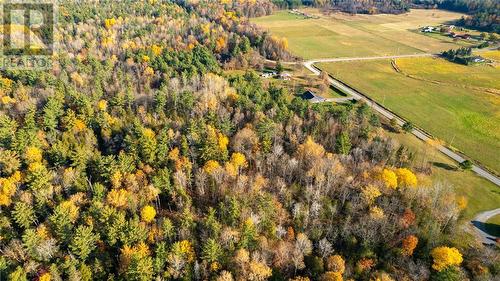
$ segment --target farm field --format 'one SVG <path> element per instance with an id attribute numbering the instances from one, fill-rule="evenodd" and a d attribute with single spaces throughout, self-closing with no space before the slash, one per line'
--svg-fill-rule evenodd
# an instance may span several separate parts
<path id="1" fill-rule="evenodd" d="M 283 11 L 277 12 L 273 15 L 252 19 L 252 21 L 278 36 L 287 38 L 292 53 L 305 59 L 316 58 L 346 57 L 374 56 L 425 53 L 430 52 L 438 52 L 458 47 L 457 43 L 446 40 L 436 39 L 413 31 L 417 28 L 428 25 L 437 25 L 461 18 L 462 14 L 438 10 L 413 10 L 409 13 L 401 15 L 348 15 L 340 13 L 329 15 L 321 15 L 317 9 L 308 8 L 302 10 L 310 14 L 316 15 L 320 18 L 306 18 Z"/>
<path id="2" fill-rule="evenodd" d="M 500 73 L 500 68 L 487 65 L 467 66 L 455 63 L 451 63 L 442 59 L 426 57 L 421 58 L 403 59 L 396 60 L 397 67 L 404 73 L 410 75 L 414 78 L 437 82 L 445 84 L 460 85 L 465 87 L 488 88 L 493 91 L 498 90 L 500 94 L 500 79 L 495 79 Z M 490 59 L 494 59 L 496 53 L 500 54 L 500 51 L 490 52 L 485 54 L 486 57 L 490 56 Z"/>
<path id="3" fill-rule="evenodd" d="M 443 84 L 408 77 L 396 71 L 392 66 L 390 60 L 354 62 L 324 63 L 317 66 L 371 97 L 396 113 L 461 151 L 495 171 L 500 171 L 500 164 L 498 152 L 500 148 L 500 95 L 487 92 L 483 89 L 476 89 L 477 86 L 489 87 L 493 91 L 500 91 L 500 84 L 498 80 L 500 69 L 489 66 L 472 66 L 465 69 L 458 65 L 440 59 L 436 60 L 430 58 L 416 63 L 411 59 L 399 59 L 395 61 L 403 72 L 409 72 L 427 79 L 438 80 L 448 82 Z"/>
<path id="4" fill-rule="evenodd" d="M 500 52 L 498 51 L 488 51 L 486 52 L 482 52 L 481 55 L 482 56 L 488 59 L 493 60 L 496 62 L 497 69 L 500 64 Z"/>
<path id="5" fill-rule="evenodd" d="M 434 183 L 439 182 L 451 185 L 458 195 L 466 197 L 468 201 L 463 220 L 471 220 L 477 213 L 497 208 L 500 201 L 500 192 L 497 186 L 469 171 L 456 170 L 457 164 L 430 145 L 423 142 L 408 134 L 387 132 L 387 134 L 398 142 L 406 147 L 416 155 L 413 161 L 414 168 L 424 166 L 428 163 L 431 163 L 431 167 L 432 173 L 431 178 Z"/>

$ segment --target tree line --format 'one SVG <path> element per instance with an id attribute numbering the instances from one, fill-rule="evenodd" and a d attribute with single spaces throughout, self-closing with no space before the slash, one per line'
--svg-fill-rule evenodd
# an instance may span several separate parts
<path id="1" fill-rule="evenodd" d="M 234 64 L 241 72 L 225 72 L 224 68 L 234 59 L 255 57 L 262 60 L 262 45 L 253 40 L 264 35 L 247 36 L 246 18 L 240 17 L 225 0 L 214 7 L 219 13 L 203 10 L 204 3 L 194 4 L 165 1 L 63 1 L 60 5 L 60 19 L 57 29 L 61 52 L 54 55 L 54 68 L 49 72 L 0 70 L 0 280 L 31 280 L 351 280 L 485 280 L 500 273 L 491 253 L 453 241 L 463 233 L 457 222 L 466 206 L 466 199 L 455 194 L 447 184 L 431 182 L 412 162 L 412 153 L 385 135 L 379 119 L 366 104 L 312 105 L 295 96 L 279 85 L 265 85 L 250 67 Z"/>
<path id="2" fill-rule="evenodd" d="M 500 3 L 495 0 L 271 0 L 279 8 L 296 8 L 302 5 L 318 7 L 323 9 L 338 10 L 354 14 L 360 13 L 367 14 L 376 14 L 380 13 L 397 14 L 408 12 L 410 8 L 437 8 L 460 12 L 468 14 L 460 19 L 457 24 L 464 26 L 486 31 L 500 32 Z"/>
<path id="3" fill-rule="evenodd" d="M 476 28 L 482 30 L 491 31 L 499 33 L 500 31 L 500 20 L 499 16 L 500 12 L 500 2 L 495 0 L 416 0 L 413 2 L 429 7 L 438 8 L 467 13 L 468 15 L 462 18 L 459 22 L 460 25 Z"/>

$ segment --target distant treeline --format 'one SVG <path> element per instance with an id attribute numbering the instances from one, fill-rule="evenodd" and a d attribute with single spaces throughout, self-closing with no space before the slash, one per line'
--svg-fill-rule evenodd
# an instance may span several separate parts
<path id="1" fill-rule="evenodd" d="M 472 56 L 472 49 L 463 47 L 455 50 L 453 49 L 447 50 L 449 51 L 444 51 L 441 55 L 448 60 L 457 63 L 465 65 L 473 64 L 474 63 L 478 63 L 474 60 L 478 59 L 482 59 L 480 57 L 476 57 Z"/>
<path id="2" fill-rule="evenodd" d="M 370 14 L 387 13 L 396 14 L 403 13 L 409 10 L 411 2 L 411 0 L 301 0 L 271 0 L 275 5 L 282 8 L 295 8 L 301 5 L 305 5 L 319 7 L 335 9 L 355 14 L 358 13 Z"/>
<path id="3" fill-rule="evenodd" d="M 435 7 L 469 14 L 470 15 L 462 18 L 459 23 L 461 25 L 467 26 L 489 31 L 500 32 L 500 17 L 498 16 L 500 11 L 500 1 L 496 0 L 412 0 L 416 4 L 421 4 L 430 7 Z"/>
<path id="4" fill-rule="evenodd" d="M 500 10 L 500 1 L 496 0 L 271 0 L 278 8 L 295 8 L 301 5 L 305 5 L 339 10 L 354 14 L 359 13 L 372 14 L 383 13 L 398 14 L 407 12 L 412 5 L 418 5 L 430 8 L 438 8 L 461 12 L 469 14 L 469 16 L 463 17 L 457 24 L 469 27 L 477 28 L 482 30 L 500 32 L 500 19 L 498 15 Z"/>

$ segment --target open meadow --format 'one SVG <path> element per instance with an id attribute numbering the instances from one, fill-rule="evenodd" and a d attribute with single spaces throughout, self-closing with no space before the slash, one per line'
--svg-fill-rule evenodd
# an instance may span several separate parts
<path id="1" fill-rule="evenodd" d="M 458 43 L 448 40 L 438 39 L 415 32 L 419 27 L 443 24 L 460 18 L 463 14 L 439 10 L 413 10 L 407 14 L 397 15 L 382 14 L 378 15 L 349 15 L 341 13 L 336 13 L 329 15 L 323 15 L 316 9 L 309 8 L 300 10 L 319 18 L 307 18 L 284 11 L 280 11 L 268 16 L 252 19 L 253 22 L 261 26 L 275 35 L 287 38 L 292 53 L 305 59 L 316 58 L 374 56 L 439 52 L 458 47 Z"/>
<path id="2" fill-rule="evenodd" d="M 391 110 L 429 132 L 451 146 L 456 148 L 495 171 L 500 171 L 500 162 L 498 151 L 500 151 L 500 97 L 498 93 L 500 89 L 500 82 L 497 78 L 500 74 L 500 69 L 487 65 L 466 67 L 449 62 L 442 59 L 426 58 L 413 59 L 399 59 L 394 62 L 398 66 L 400 73 L 395 69 L 389 60 L 354 62 L 324 63 L 318 66 L 332 75 L 371 97 Z"/>

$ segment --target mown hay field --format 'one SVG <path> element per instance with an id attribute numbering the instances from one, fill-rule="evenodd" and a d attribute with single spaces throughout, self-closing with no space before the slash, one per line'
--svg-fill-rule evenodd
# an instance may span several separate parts
<path id="1" fill-rule="evenodd" d="M 417 28 L 428 25 L 437 25 L 461 18 L 462 14 L 439 10 L 414 10 L 404 15 L 348 15 L 341 13 L 336 13 L 329 15 L 323 15 L 316 9 L 303 9 L 303 11 L 311 15 L 316 15 L 320 18 L 311 18 L 307 19 L 301 16 L 291 14 L 287 11 L 279 11 L 269 16 L 252 19 L 252 21 L 277 36 L 287 38 L 289 43 L 289 47 L 292 53 L 306 59 L 317 58 L 374 56 L 438 52 L 458 47 L 456 43 L 445 40 L 439 40 L 413 31 Z"/>
<path id="2" fill-rule="evenodd" d="M 396 62 L 397 67 L 404 73 L 416 78 L 421 78 L 425 80 L 438 82 L 444 84 L 461 85 L 464 87 L 472 87 L 489 88 L 500 91 L 500 75 L 500 69 L 489 64 L 484 64 L 472 66 L 467 66 L 450 62 L 439 58 L 421 57 L 423 58 L 401 59 L 397 59 Z M 500 56 L 500 51 L 493 52 L 489 52 L 485 55 L 491 57 Z"/>

